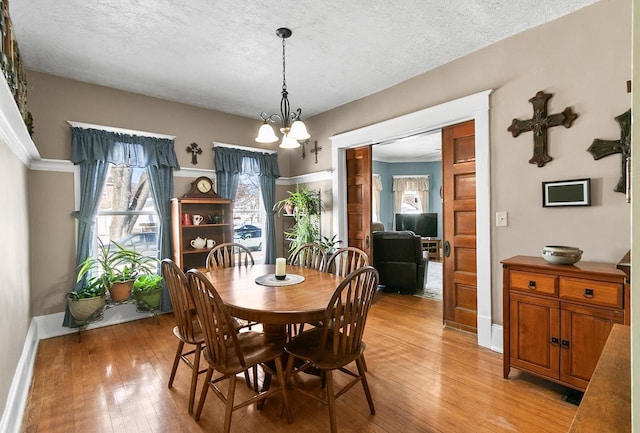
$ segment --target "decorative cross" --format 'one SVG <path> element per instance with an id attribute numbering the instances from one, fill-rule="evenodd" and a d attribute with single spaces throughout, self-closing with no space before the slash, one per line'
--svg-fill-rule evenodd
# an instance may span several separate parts
<path id="1" fill-rule="evenodd" d="M 322 150 L 322 147 L 318 145 L 317 141 L 318 140 L 314 141 L 314 145 L 313 149 L 310 150 L 310 152 L 315 154 L 315 162 L 317 165 L 318 161 L 318 152 Z M 306 149 L 304 145 L 309 144 L 308 140 L 303 143 L 302 144 L 302 159 L 306 159 Z"/>
<path id="2" fill-rule="evenodd" d="M 202 149 L 195 142 L 186 147 L 186 152 L 191 154 L 192 155 L 191 162 L 193 165 L 198 165 L 197 156 L 198 155 L 202 154 Z"/>
<path id="3" fill-rule="evenodd" d="M 512 133 L 513 137 L 517 137 L 521 132 L 533 131 L 534 137 L 534 151 L 529 163 L 536 164 L 541 167 L 552 160 L 547 151 L 547 129 L 554 126 L 563 125 L 568 129 L 578 116 L 570 107 L 566 107 L 563 112 L 551 115 L 547 115 L 547 102 L 553 95 L 539 90 L 535 96 L 528 100 L 533 104 L 534 111 L 533 118 L 526 120 L 521 120 L 513 119 L 512 123 L 508 129 Z"/>
<path id="4" fill-rule="evenodd" d="M 621 176 L 614 190 L 616 192 L 626 193 L 627 189 L 627 170 L 630 166 L 631 150 L 630 144 L 631 108 L 624 113 L 614 118 L 619 123 L 621 131 L 619 140 L 610 140 L 594 139 L 587 151 L 592 154 L 595 160 L 614 154 L 620 153 L 622 157 Z"/>

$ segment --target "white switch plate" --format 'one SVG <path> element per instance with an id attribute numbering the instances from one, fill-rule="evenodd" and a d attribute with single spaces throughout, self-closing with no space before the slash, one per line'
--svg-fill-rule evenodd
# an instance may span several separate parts
<path id="1" fill-rule="evenodd" d="M 504 227 L 508 226 L 508 221 L 507 212 L 496 212 L 496 226 L 499 227 Z"/>

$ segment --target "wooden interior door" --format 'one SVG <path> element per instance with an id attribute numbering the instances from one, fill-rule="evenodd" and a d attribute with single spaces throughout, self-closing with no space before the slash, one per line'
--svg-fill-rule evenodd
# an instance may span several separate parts
<path id="1" fill-rule="evenodd" d="M 370 235 L 371 237 L 371 175 L 372 171 L 371 146 L 366 146 L 346 150 L 347 201 L 347 220 L 348 236 L 347 245 L 356 247 L 361 249 L 368 254 L 370 263 L 372 263 Z"/>
<path id="2" fill-rule="evenodd" d="M 476 259 L 476 197 L 475 136 L 474 121 L 469 121 L 442 129 L 443 204 L 444 245 L 443 286 L 443 318 L 445 325 L 471 332 L 477 332 L 477 282 Z"/>

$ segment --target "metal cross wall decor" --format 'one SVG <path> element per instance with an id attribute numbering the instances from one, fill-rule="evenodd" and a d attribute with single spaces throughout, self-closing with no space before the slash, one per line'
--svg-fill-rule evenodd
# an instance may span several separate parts
<path id="1" fill-rule="evenodd" d="M 314 142 L 314 146 L 310 151 L 310 152 L 315 154 L 315 162 L 317 165 L 318 161 L 318 152 L 322 150 L 322 146 L 318 146 L 317 140 L 315 141 Z M 306 154 L 306 150 L 305 145 L 310 143 L 309 142 L 308 140 L 303 143 L 302 144 L 302 159 L 305 159 L 307 155 Z"/>
<path id="2" fill-rule="evenodd" d="M 592 154 L 595 160 L 617 153 L 621 154 L 622 159 L 621 174 L 620 178 L 614 190 L 616 192 L 626 193 L 628 189 L 628 172 L 630 168 L 631 150 L 630 144 L 631 140 L 630 132 L 631 120 L 631 108 L 624 113 L 614 118 L 619 124 L 621 131 L 619 140 L 610 140 L 594 139 L 587 151 Z"/>
<path id="3" fill-rule="evenodd" d="M 197 156 L 198 155 L 202 154 L 202 149 L 195 142 L 188 146 L 187 145 L 186 151 L 187 153 L 191 153 L 192 158 L 191 159 L 191 163 L 194 165 L 198 165 Z"/>
<path id="4" fill-rule="evenodd" d="M 508 129 L 512 133 L 513 137 L 517 137 L 521 132 L 533 131 L 534 139 L 534 151 L 529 163 L 542 167 L 553 159 L 548 155 L 547 146 L 547 129 L 554 126 L 562 125 L 569 128 L 578 116 L 570 107 L 566 107 L 562 113 L 547 115 L 547 102 L 553 95 L 539 90 L 535 96 L 528 100 L 533 104 L 534 113 L 532 118 L 527 120 L 522 120 L 514 119 Z"/>

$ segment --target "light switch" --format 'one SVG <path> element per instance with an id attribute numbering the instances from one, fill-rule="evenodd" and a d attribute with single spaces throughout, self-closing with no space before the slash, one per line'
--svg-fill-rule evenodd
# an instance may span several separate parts
<path id="1" fill-rule="evenodd" d="M 504 227 L 508 226 L 508 223 L 507 212 L 496 212 L 496 226 L 500 227 Z"/>

